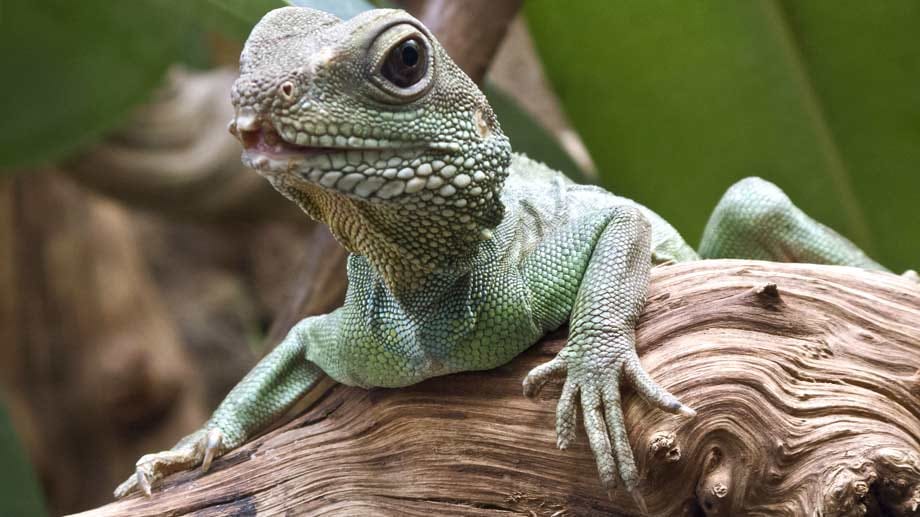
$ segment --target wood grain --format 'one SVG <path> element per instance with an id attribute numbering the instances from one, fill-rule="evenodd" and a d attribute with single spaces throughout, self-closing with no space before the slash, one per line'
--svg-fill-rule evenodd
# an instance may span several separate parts
<path id="1" fill-rule="evenodd" d="M 625 415 L 642 476 L 640 490 L 652 515 L 915 515 L 920 498 L 920 376 L 920 287 L 895 275 L 839 267 L 717 260 L 655 268 L 648 305 L 637 330 L 639 355 L 653 377 L 700 413 L 693 421 L 662 414 L 629 393 L 625 398 Z M 521 395 L 521 380 L 530 368 L 549 359 L 562 346 L 564 333 L 560 331 L 500 369 L 447 376 L 402 389 L 368 391 L 331 384 L 299 417 L 217 461 L 210 473 L 189 472 L 170 477 L 150 499 L 137 496 L 80 515 L 405 515 L 631 515 L 636 511 L 633 500 L 623 492 L 609 499 L 598 484 L 595 467 L 583 436 L 567 451 L 556 450 L 552 415 L 558 390 L 549 390 L 535 403 Z"/>

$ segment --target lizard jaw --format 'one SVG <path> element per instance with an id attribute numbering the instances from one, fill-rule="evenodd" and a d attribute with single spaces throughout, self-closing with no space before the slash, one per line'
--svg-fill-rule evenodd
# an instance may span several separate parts
<path id="1" fill-rule="evenodd" d="M 381 146 L 378 140 L 370 140 L 376 147 L 367 147 L 367 140 L 358 138 L 336 141 L 327 136 L 298 135 L 298 141 L 310 141 L 312 145 L 300 145 L 287 140 L 269 124 L 243 125 L 234 120 L 228 129 L 241 143 L 244 149 L 242 157 L 244 164 L 270 179 L 283 175 L 355 198 L 365 200 L 386 201 L 420 189 L 407 188 L 407 171 L 415 175 L 415 170 L 405 166 L 417 159 L 427 151 L 424 146 L 400 142 L 384 142 L 388 147 Z M 431 184 L 440 186 L 444 181 L 436 180 Z M 423 178 L 424 185 L 428 185 L 428 178 Z"/>

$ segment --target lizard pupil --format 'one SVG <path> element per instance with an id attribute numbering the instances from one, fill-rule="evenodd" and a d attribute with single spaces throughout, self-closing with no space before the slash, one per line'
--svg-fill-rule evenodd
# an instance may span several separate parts
<path id="1" fill-rule="evenodd" d="M 396 86 L 406 88 L 418 83 L 425 75 L 427 71 L 426 47 L 416 38 L 412 38 L 403 41 L 390 50 L 381 70 L 382 75 Z"/>
<path id="2" fill-rule="evenodd" d="M 411 42 L 408 42 L 401 45 L 401 52 L 402 60 L 405 65 L 409 67 L 415 66 L 418 62 L 419 57 L 417 47 L 414 45 L 408 44 Z"/>

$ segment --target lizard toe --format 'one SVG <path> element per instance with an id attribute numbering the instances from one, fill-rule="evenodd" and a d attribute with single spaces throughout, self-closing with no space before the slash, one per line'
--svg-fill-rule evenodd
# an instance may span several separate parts
<path id="1" fill-rule="evenodd" d="M 136 474 L 131 476 L 123 482 L 115 489 L 113 494 L 116 499 L 120 499 L 132 493 L 138 489 L 137 478 Z"/>
<path id="2" fill-rule="evenodd" d="M 691 408 L 683 404 L 673 395 L 662 387 L 651 378 L 640 364 L 637 356 L 634 356 L 623 365 L 623 372 L 627 381 L 636 391 L 642 397 L 647 401 L 665 412 L 679 414 L 689 417 L 695 416 L 696 412 Z"/>
<path id="3" fill-rule="evenodd" d="M 526 398 L 533 398 L 537 396 L 542 389 L 548 382 L 564 378 L 567 371 L 567 366 L 565 362 L 557 357 L 550 361 L 540 365 L 531 370 L 525 378 L 523 382 L 523 392 Z"/>
<path id="4" fill-rule="evenodd" d="M 617 462 L 608 431 L 603 412 L 600 394 L 594 388 L 581 390 L 581 401 L 584 424 L 590 447 L 594 456 L 601 482 L 604 488 L 609 491 L 617 487 L 618 483 Z"/>
<path id="5" fill-rule="evenodd" d="M 157 482 L 170 474 L 184 470 L 188 470 L 200 465 L 204 465 L 205 461 L 209 464 L 213 458 L 221 453 L 220 447 L 223 441 L 223 435 L 219 430 L 213 429 L 206 432 L 200 430 L 180 441 L 174 449 L 142 456 L 135 465 L 135 473 L 128 479 L 116 488 L 114 494 L 117 499 L 139 490 L 150 496 Z"/>
<path id="6" fill-rule="evenodd" d="M 608 434 L 620 479 L 628 490 L 634 490 L 638 483 L 638 472 L 625 426 L 625 421 L 622 409 L 618 383 L 609 383 L 602 390 L 602 401 L 606 426 L 605 430 Z"/>
<path id="7" fill-rule="evenodd" d="M 139 467 L 136 473 L 137 484 L 147 497 L 150 497 L 152 494 L 152 489 L 151 484 L 150 475 L 142 470 Z"/>
<path id="8" fill-rule="evenodd" d="M 577 383 L 566 380 L 557 405 L 556 418 L 557 447 L 564 450 L 574 441 L 576 432 L 577 416 L 577 401 L 579 393 Z"/>

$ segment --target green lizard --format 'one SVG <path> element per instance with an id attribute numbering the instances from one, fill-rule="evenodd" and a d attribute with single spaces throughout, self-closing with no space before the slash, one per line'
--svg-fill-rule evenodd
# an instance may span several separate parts
<path id="1" fill-rule="evenodd" d="M 325 223 L 351 254 L 348 261 L 348 290 L 344 306 L 328 314 L 305 319 L 230 392 L 203 428 L 181 440 L 172 450 L 146 455 L 137 462 L 136 472 L 114 492 L 118 498 L 138 489 L 150 494 L 152 484 L 171 472 L 198 467 L 207 470 L 213 458 L 237 447 L 282 414 L 325 374 L 341 383 L 366 387 L 398 387 L 454 372 L 495 368 L 511 360 L 550 331 L 570 321 L 569 341 L 555 359 L 534 369 L 523 381 L 525 396 L 533 397 L 547 381 L 565 379 L 555 418 L 560 449 L 574 441 L 578 406 L 603 485 L 609 490 L 621 483 L 634 494 L 639 480 L 623 419 L 620 389 L 625 383 L 661 410 L 693 416 L 695 412 L 656 384 L 643 369 L 634 348 L 634 327 L 644 303 L 651 265 L 722 257 L 822 263 L 884 269 L 846 239 L 802 213 L 777 186 L 757 178 L 744 179 L 729 189 L 712 214 L 698 251 L 693 250 L 673 227 L 646 207 L 593 186 L 575 185 L 562 174 L 513 152 L 486 99 L 420 22 L 400 10 L 374 10 L 344 21 L 323 12 L 289 6 L 268 13 L 253 30 L 242 52 L 240 74 L 231 94 L 236 113 L 229 130 L 243 143 L 243 160 L 312 217 Z"/>

